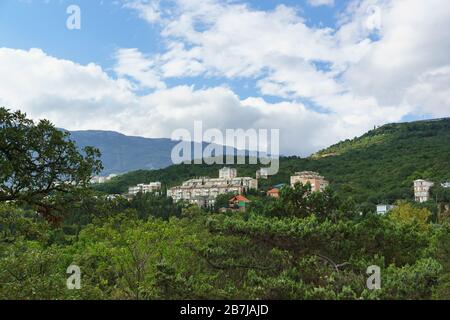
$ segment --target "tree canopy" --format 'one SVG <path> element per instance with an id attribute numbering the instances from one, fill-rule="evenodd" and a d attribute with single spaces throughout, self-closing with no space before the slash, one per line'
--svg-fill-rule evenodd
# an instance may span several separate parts
<path id="1" fill-rule="evenodd" d="M 131 199 L 119 196 L 111 198 L 88 187 L 90 175 L 100 170 L 98 151 L 92 148 L 78 150 L 67 134 L 45 121 L 36 124 L 21 113 L 0 109 L 1 184 L 0 197 L 0 299 L 302 299 L 450 299 L 450 220 L 446 190 L 436 187 L 432 192 L 441 203 L 439 208 L 433 203 L 417 204 L 406 200 L 397 203 L 397 207 L 383 216 L 375 213 L 369 202 L 362 203 L 354 200 L 359 194 L 358 188 L 349 194 L 334 184 L 322 192 L 312 192 L 310 184 L 282 187 L 279 198 L 273 198 L 259 192 L 246 195 L 252 200 L 245 212 L 219 212 L 219 207 L 227 205 L 230 195 L 220 196 L 217 207 L 206 210 L 183 202 L 176 203 L 160 194 L 139 194 Z M 159 180 L 169 183 L 218 168 L 185 165 L 171 167 L 164 171 L 131 173 L 121 182 L 142 179 L 142 175 L 156 179 L 135 182 Z M 66 286 L 67 268 L 74 264 L 81 270 L 81 289 L 72 291 Z M 376 265 L 381 271 L 381 289 L 373 290 L 366 285 L 368 267 Z M 36 215 L 36 206 L 64 212 L 66 217 L 58 224 L 50 223 L 44 214 Z M 299 159 L 286 159 L 281 176 L 293 170 Z M 432 219 L 435 208 L 440 210 L 438 219 Z M 242 170 L 254 170 L 244 166 Z"/>
<path id="2" fill-rule="evenodd" d="M 100 155 L 99 151 L 92 147 L 87 147 L 82 150 L 78 150 L 74 142 L 70 140 L 69 133 L 55 128 L 48 120 L 42 120 L 36 123 L 32 120 L 27 118 L 25 114 L 19 111 L 14 112 L 2 107 L 0 111 L 0 201 L 16 201 L 39 207 L 43 212 L 47 213 L 58 208 L 57 200 L 68 196 L 72 198 L 81 190 L 86 189 L 92 175 L 101 171 L 102 167 L 99 159 Z"/>

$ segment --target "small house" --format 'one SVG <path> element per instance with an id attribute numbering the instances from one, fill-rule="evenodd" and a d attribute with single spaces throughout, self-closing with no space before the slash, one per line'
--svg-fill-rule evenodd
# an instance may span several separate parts
<path id="1" fill-rule="evenodd" d="M 269 190 L 268 190 L 266 194 L 268 197 L 279 198 L 280 195 L 279 194 L 280 190 L 277 188 L 273 188 Z"/>
<path id="2" fill-rule="evenodd" d="M 229 207 L 233 209 L 238 209 L 242 211 L 245 211 L 245 209 L 251 201 L 249 200 L 245 197 L 241 195 L 237 195 L 235 196 L 229 200 Z"/>

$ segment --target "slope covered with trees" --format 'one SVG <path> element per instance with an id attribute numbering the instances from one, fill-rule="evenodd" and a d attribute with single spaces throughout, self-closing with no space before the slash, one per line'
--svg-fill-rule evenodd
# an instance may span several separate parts
<path id="1" fill-rule="evenodd" d="M 437 224 L 429 223 L 427 210 L 401 205 L 398 211 L 385 216 L 375 215 L 358 216 L 351 205 L 341 202 L 333 195 L 302 201 L 305 189 L 299 186 L 297 190 L 286 188 L 281 200 L 270 199 L 262 206 L 257 204 L 246 213 L 221 214 L 204 211 L 194 206 L 177 207 L 148 193 L 129 202 L 125 200 L 107 201 L 100 198 L 87 198 L 78 206 L 68 208 L 69 218 L 58 228 L 30 212 L 11 205 L 0 204 L 0 299 L 446 299 L 450 299 L 449 220 L 444 220 Z M 81 290 L 68 290 L 66 286 L 66 268 L 71 265 L 77 265 L 82 271 Z M 381 290 L 371 290 L 366 285 L 368 267 L 374 265 L 381 268 Z"/>
<path id="2" fill-rule="evenodd" d="M 36 124 L 22 114 L 0 109 L 1 120 L 6 124 L 0 126 L 1 147 L 0 187 L 0 299 L 307 299 L 450 299 L 450 231 L 449 198 L 442 199 L 445 210 L 435 217 L 428 209 L 406 201 L 398 203 L 398 207 L 384 216 L 369 212 L 361 213 L 357 203 L 346 195 L 328 188 L 322 193 L 312 192 L 309 184 L 282 187 L 279 199 L 256 194 L 248 195 L 252 201 L 246 212 L 220 212 L 215 208 L 203 209 L 183 203 L 175 204 L 164 195 L 140 194 L 131 199 L 120 197 L 111 200 L 88 186 L 89 177 L 101 169 L 96 149 L 87 148 L 84 155 L 78 152 L 73 142 L 46 121 Z M 217 170 L 219 166 L 174 166 L 166 170 L 137 172 L 121 178 L 116 183 L 147 178 L 175 183 L 192 175 L 205 175 Z M 333 157 L 323 157 L 319 159 L 284 159 L 280 177 L 301 162 L 303 170 L 316 161 Z M 378 289 L 367 285 L 369 267 L 379 267 L 381 283 Z M 67 272 L 75 268 L 81 271 L 78 289 L 66 285 L 73 283 Z M 347 148 L 338 158 L 353 153 L 355 148 Z M 242 165 L 242 173 L 248 174 L 255 169 Z M 44 203 L 50 208 L 46 215 L 39 209 Z"/>
<path id="3" fill-rule="evenodd" d="M 450 118 L 445 119 L 395 124 L 389 124 L 370 131 L 361 137 L 341 142 L 317 153 L 308 158 L 284 157 L 280 159 L 280 172 L 268 180 L 260 180 L 260 186 L 267 187 L 280 183 L 288 183 L 290 175 L 297 171 L 309 170 L 318 171 L 330 181 L 333 188 L 344 196 L 351 197 L 359 203 L 366 203 L 375 204 L 381 202 L 387 202 L 392 203 L 399 199 L 412 199 L 413 195 L 412 183 L 415 179 L 422 178 L 440 182 L 450 180 Z M 153 181 L 161 181 L 168 187 L 178 184 L 184 180 L 198 176 L 217 177 L 220 165 L 176 165 L 164 169 L 149 171 L 142 170 L 129 173 L 119 177 L 104 185 L 98 186 L 98 190 L 110 193 L 121 193 L 126 191 L 128 186 L 138 183 Z M 237 168 L 240 176 L 254 176 L 259 166 L 246 164 L 233 166 Z"/>

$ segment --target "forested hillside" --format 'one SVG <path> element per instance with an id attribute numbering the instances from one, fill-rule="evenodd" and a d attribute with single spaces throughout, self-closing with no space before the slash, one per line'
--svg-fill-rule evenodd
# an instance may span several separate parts
<path id="1" fill-rule="evenodd" d="M 402 125 L 398 128 L 381 128 L 368 134 L 381 135 L 383 142 L 361 146 L 360 139 L 332 147 L 340 155 L 307 159 L 283 158 L 281 174 L 266 182 L 287 181 L 289 174 L 295 170 L 314 169 L 326 175 L 341 192 L 327 188 L 322 192 L 312 192 L 310 184 L 282 187 L 279 198 L 268 197 L 263 194 L 246 194 L 251 201 L 244 211 L 221 210 L 219 197 L 214 207 L 204 208 L 181 202 L 175 203 L 164 195 L 141 193 L 132 198 L 118 197 L 111 199 L 92 189 L 88 180 L 102 169 L 98 149 L 87 147 L 81 153 L 67 135 L 45 120 L 35 123 L 22 113 L 0 108 L 0 201 L 0 299 L 135 299 L 254 299 L 450 299 L 450 193 L 439 197 L 439 207 L 434 202 L 419 204 L 400 200 L 395 208 L 386 214 L 377 214 L 348 199 L 347 194 L 363 197 L 370 189 L 358 189 L 358 174 L 371 181 L 382 181 L 406 161 L 411 165 L 424 158 L 423 150 L 431 150 L 434 156 L 448 146 L 447 121 L 435 122 L 438 126 L 429 132 L 421 126 L 407 134 Z M 131 183 L 160 180 L 172 185 L 194 175 L 216 175 L 219 166 L 183 165 L 155 171 L 140 171 L 120 177 L 102 188 L 120 189 Z M 432 156 L 426 161 L 435 171 L 429 172 L 439 179 L 447 162 L 439 162 Z M 354 178 L 355 191 L 344 190 L 345 183 L 338 182 L 346 177 Z M 238 167 L 242 175 L 252 175 L 256 168 L 246 165 Z M 368 273 L 375 266 L 378 270 L 379 281 L 369 282 Z M 386 150 L 395 145 L 399 149 L 376 157 L 378 150 Z M 404 179 L 423 170 L 416 164 Z M 418 146 L 411 149 L 402 139 L 410 141 L 415 140 Z M 367 172 L 362 167 L 371 165 L 379 173 Z M 78 274 L 68 275 L 69 270 L 79 270 Z"/>
<path id="2" fill-rule="evenodd" d="M 284 182 L 289 182 L 289 176 L 296 171 L 311 170 L 318 171 L 330 181 L 333 188 L 344 196 L 352 197 L 355 201 L 372 203 L 385 202 L 393 202 L 398 199 L 411 199 L 413 195 L 412 184 L 413 180 L 420 178 L 430 179 L 437 182 L 450 180 L 450 118 L 397 124 L 388 124 L 370 131 L 362 136 L 354 139 L 341 142 L 317 153 L 308 158 L 289 157 L 280 158 L 280 172 L 266 181 L 260 181 L 260 186 L 265 187 Z M 216 177 L 221 165 L 177 165 L 159 170 L 147 171 L 143 170 L 129 173 L 115 179 L 107 184 L 98 186 L 99 190 L 110 193 L 124 193 L 129 185 L 152 181 L 160 181 L 169 187 L 177 184 L 191 177 L 200 176 Z M 259 166 L 255 165 L 238 165 L 238 174 L 242 176 L 254 176 Z"/>

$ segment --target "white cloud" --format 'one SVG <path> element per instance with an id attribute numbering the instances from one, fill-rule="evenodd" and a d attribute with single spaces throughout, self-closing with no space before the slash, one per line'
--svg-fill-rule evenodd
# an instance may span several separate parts
<path id="1" fill-rule="evenodd" d="M 402 1 L 380 2 L 382 27 L 380 31 L 381 40 L 370 44 L 370 50 L 357 62 L 351 65 L 344 76 L 346 83 L 353 92 L 360 95 L 371 95 L 377 98 L 378 102 L 383 104 L 400 104 L 407 100 L 414 105 L 420 101 L 411 101 L 411 93 L 405 101 L 405 94 L 418 86 L 437 69 L 442 68 L 450 64 L 450 34 L 446 31 L 450 29 L 450 7 L 446 0 L 434 0 L 428 1 L 412 0 Z M 450 110 L 450 104 L 440 106 L 449 114 Z M 367 7 L 371 2 L 366 1 L 361 4 L 360 8 Z"/>
<path id="2" fill-rule="evenodd" d="M 139 86 L 143 88 L 160 89 L 165 88 L 165 83 L 160 78 L 156 69 L 155 62 L 151 58 L 144 56 L 137 48 L 132 48 L 128 49 L 120 49 L 116 52 L 115 57 L 117 61 L 114 70 L 119 77 L 129 77 L 138 82 Z"/>
<path id="3" fill-rule="evenodd" d="M 120 117 L 123 106 L 128 104 L 132 105 L 135 97 L 130 90 L 131 86 L 127 80 L 113 80 L 96 64 L 80 65 L 67 60 L 59 59 L 49 56 L 39 49 L 32 49 L 28 51 L 4 48 L 0 48 L 0 74 L 5 76 L 0 77 L 0 105 L 23 110 L 27 112 L 34 118 L 49 118 L 60 126 L 85 128 L 101 126 L 119 130 L 116 119 Z M 105 118 L 98 115 L 109 115 Z"/>
<path id="4" fill-rule="evenodd" d="M 450 111 L 450 64 L 424 73 L 417 79 L 413 85 L 407 88 L 404 97 L 404 103 L 414 107 L 414 113 L 421 114 L 426 116 L 430 114 L 434 116 L 443 117 L 448 116 Z"/>
<path id="5" fill-rule="evenodd" d="M 137 95 L 128 80 L 111 78 L 99 66 L 92 64 L 85 66 L 52 57 L 37 49 L 32 49 L 28 51 L 0 48 L 0 73 L 11 75 L 7 78 L 0 78 L 0 105 L 23 110 L 35 119 L 46 118 L 54 122 L 57 126 L 72 130 L 94 129 L 115 130 L 128 134 L 152 137 L 170 137 L 172 131 L 178 128 L 193 130 L 193 120 L 202 120 L 205 128 L 217 128 L 223 131 L 228 128 L 281 129 L 281 146 L 283 154 L 299 154 L 306 155 L 349 135 L 356 135 L 372 125 L 368 119 L 362 123 L 349 121 L 335 114 L 324 114 L 310 110 L 299 102 L 284 102 L 271 104 L 258 97 L 241 100 L 230 88 L 220 87 L 197 89 L 191 86 L 178 86 L 171 88 L 162 88 L 145 95 Z"/>
<path id="6" fill-rule="evenodd" d="M 308 3 L 312 6 L 316 6 L 314 7 L 321 6 L 333 6 L 334 4 L 334 0 L 308 0 Z"/>
<path id="7" fill-rule="evenodd" d="M 161 13 L 159 4 L 159 0 L 142 1 L 136 0 L 126 0 L 123 7 L 127 8 L 134 9 L 138 11 L 140 15 L 140 17 L 151 23 L 158 22 L 161 18 Z"/>
<path id="8" fill-rule="evenodd" d="M 171 10 L 162 23 L 162 34 L 168 44 L 167 51 L 161 54 L 160 69 L 163 77 L 204 76 L 226 77 L 231 80 L 242 78 L 253 79 L 263 95 L 272 95 L 287 99 L 308 99 L 322 109 L 344 116 L 373 111 L 385 117 L 385 121 L 392 118 L 392 109 L 396 108 L 401 112 L 395 112 L 398 121 L 408 113 L 418 112 L 417 104 L 430 105 L 412 92 L 430 72 L 450 64 L 450 33 L 450 8 L 446 0 L 433 0 L 426 2 L 419 0 L 353 0 L 340 15 L 337 29 L 311 27 L 306 24 L 300 13 L 293 8 L 282 5 L 271 11 L 256 10 L 242 3 L 201 0 L 197 1 L 177 0 L 176 11 Z M 441 107 L 426 107 L 431 115 L 449 114 L 450 108 L 445 99 L 440 99 Z M 314 1 L 314 4 L 330 4 L 331 1 Z M 348 103 L 345 107 L 340 104 L 344 100 Z"/>
<path id="9" fill-rule="evenodd" d="M 0 79 L 0 104 L 22 109 L 34 117 L 45 117 L 68 129 L 106 129 L 150 137 L 169 137 L 175 128 L 192 128 L 193 120 L 203 120 L 206 128 L 281 128 L 282 154 L 300 153 L 304 155 L 335 142 L 358 135 L 376 125 L 401 120 L 405 115 L 450 116 L 450 33 L 450 7 L 445 0 L 433 0 L 426 2 L 419 0 L 379 0 L 353 1 L 341 15 L 336 29 L 307 26 L 299 11 L 282 5 L 271 11 L 256 10 L 242 3 L 207 0 L 190 1 L 180 0 L 168 9 L 159 5 L 157 1 L 126 1 L 126 7 L 138 11 L 140 16 L 148 22 L 161 24 L 165 50 L 150 55 L 133 48 L 120 49 L 116 52 L 115 77 L 110 76 L 95 64 L 82 65 L 52 57 L 37 49 L 26 51 L 0 48 L 0 73 L 9 75 Z M 195 76 L 214 77 L 231 81 L 244 79 L 253 81 L 261 96 L 242 99 L 225 85 L 199 89 L 183 85 L 168 88 L 166 81 L 171 78 L 182 79 Z M 268 103 L 265 95 L 280 97 L 283 102 Z M 141 95 L 137 89 L 152 89 L 151 93 Z"/>

